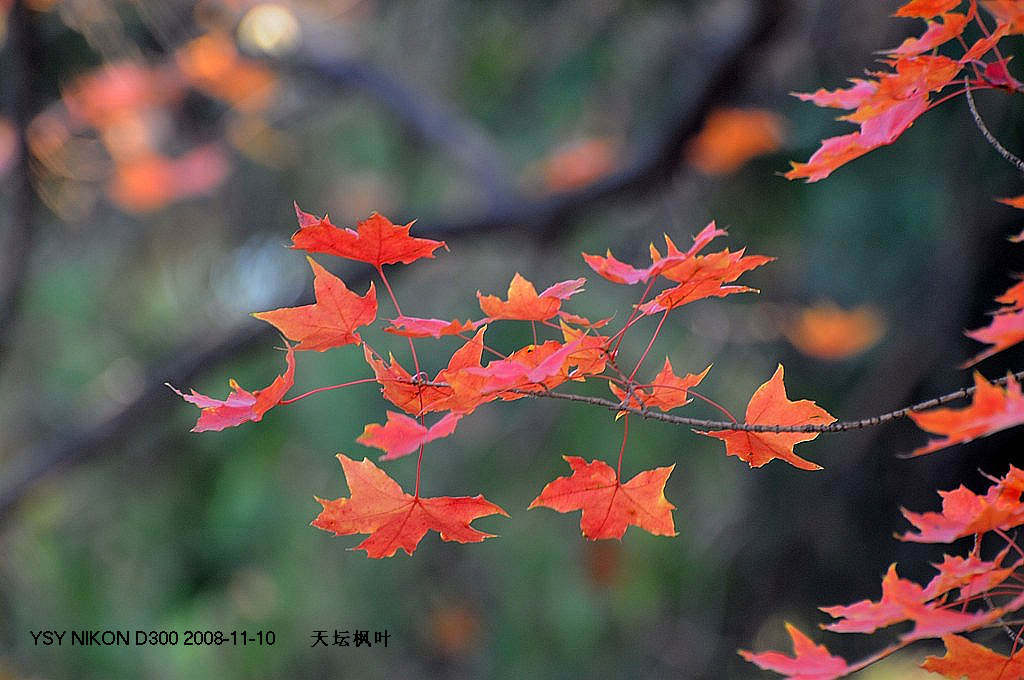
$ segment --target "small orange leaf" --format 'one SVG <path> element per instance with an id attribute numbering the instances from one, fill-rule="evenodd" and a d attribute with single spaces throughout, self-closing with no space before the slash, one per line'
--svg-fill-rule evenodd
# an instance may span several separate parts
<path id="1" fill-rule="evenodd" d="M 780 433 L 723 430 L 698 433 L 725 441 L 727 455 L 736 455 L 753 467 L 760 467 L 777 457 L 801 469 L 816 470 L 822 467 L 796 455 L 793 451 L 795 444 L 812 440 L 818 436 L 819 432 L 784 432 Z M 773 424 L 789 426 L 813 424 L 823 425 L 835 422 L 836 418 L 810 400 L 790 401 L 787 397 L 783 380 L 783 368 L 780 363 L 772 378 L 756 390 L 747 407 L 745 418 L 746 424 Z"/>
<path id="2" fill-rule="evenodd" d="M 551 318 L 559 312 L 562 301 L 580 291 L 585 282 L 583 278 L 565 281 L 555 284 L 538 294 L 533 284 L 516 272 L 508 288 L 506 301 L 492 295 L 484 295 L 477 290 L 478 301 L 483 312 L 491 320 L 501 319 L 543 321 Z"/>
<path id="3" fill-rule="evenodd" d="M 875 309 L 868 306 L 860 306 L 847 311 L 831 302 L 822 302 L 800 311 L 796 318 L 783 329 L 787 338 L 800 352 L 806 355 L 827 360 L 838 360 L 861 353 L 875 344 L 884 332 L 885 323 Z"/>
<path id="4" fill-rule="evenodd" d="M 709 113 L 702 129 L 690 144 L 687 153 L 688 162 L 706 175 L 724 175 L 734 172 L 752 158 L 778 149 L 783 138 L 783 120 L 777 113 L 762 109 L 717 108 Z"/>
<path id="5" fill-rule="evenodd" d="M 555 150 L 543 163 L 542 170 L 545 184 L 549 190 L 557 192 L 570 190 L 585 186 L 615 169 L 618 155 L 616 145 L 610 138 L 587 138 L 563 146 Z"/>
<path id="6" fill-rule="evenodd" d="M 912 456 L 924 455 L 953 445 L 967 442 L 1024 423 L 1024 396 L 1019 383 L 1010 374 L 1005 388 L 988 382 L 980 373 L 974 372 L 975 390 L 971 404 L 963 409 L 947 408 L 937 408 L 920 412 L 909 411 L 908 415 L 920 429 L 934 434 L 945 435 L 945 438 L 931 440 L 927 445 L 914 450 Z"/>

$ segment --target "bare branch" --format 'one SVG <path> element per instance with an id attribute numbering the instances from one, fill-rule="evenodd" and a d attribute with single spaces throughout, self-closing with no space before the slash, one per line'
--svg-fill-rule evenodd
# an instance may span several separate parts
<path id="1" fill-rule="evenodd" d="M 965 78 L 965 93 L 970 111 L 975 124 L 990 145 L 1006 160 L 1012 164 L 1022 173 L 1024 173 L 1024 161 L 1005 148 L 994 136 L 989 130 L 978 112 L 973 96 L 969 78 Z"/>

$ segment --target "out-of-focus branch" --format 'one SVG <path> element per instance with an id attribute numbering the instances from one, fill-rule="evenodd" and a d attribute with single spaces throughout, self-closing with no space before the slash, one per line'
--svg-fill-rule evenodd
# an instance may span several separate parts
<path id="1" fill-rule="evenodd" d="M 541 235 L 609 199 L 647 194 L 662 187 L 679 167 L 687 144 L 699 130 L 709 110 L 724 100 L 742 81 L 751 55 L 761 47 L 778 23 L 785 3 L 762 1 L 749 4 L 749 14 L 738 22 L 730 34 L 719 37 L 692 59 L 703 66 L 681 90 L 684 94 L 670 107 L 676 113 L 644 147 L 635 149 L 629 165 L 586 186 L 537 199 L 520 196 L 508 179 L 503 179 L 503 190 L 492 193 L 492 203 L 479 213 L 450 218 L 421 216 L 421 223 L 431 225 L 432 234 L 441 237 L 479 231 L 522 229 Z M 396 115 L 424 138 L 440 145 L 465 161 L 465 165 L 489 183 L 497 178 L 489 169 L 496 155 L 490 142 L 481 145 L 482 133 L 454 117 L 454 112 L 445 107 L 435 108 L 417 93 L 397 81 L 365 64 L 327 57 L 324 50 L 307 50 L 293 60 L 294 68 L 308 71 L 340 87 L 359 87 L 392 109 Z"/>
<path id="2" fill-rule="evenodd" d="M 9 226 L 0 244 L 0 366 L 8 355 L 21 306 L 22 294 L 28 274 L 30 258 L 35 235 L 34 217 L 36 201 L 31 179 L 30 156 L 26 141 L 26 131 L 33 113 L 34 87 L 33 64 L 39 64 L 39 51 L 28 9 L 23 1 L 15 3 L 8 17 L 8 40 L 4 58 L 10 60 L 13 82 L 8 90 L 10 94 L 9 106 L 18 139 L 17 150 L 18 158 L 12 170 L 13 205 L 8 218 Z"/>
<path id="3" fill-rule="evenodd" d="M 434 220 L 424 218 L 419 236 L 449 238 L 511 228 L 545 237 L 555 234 L 563 222 L 613 198 L 643 195 L 664 186 L 682 162 L 682 149 L 698 130 L 707 111 L 726 97 L 742 79 L 745 62 L 758 52 L 778 19 L 779 4 L 766 0 L 753 4 L 749 17 L 726 39 L 717 40 L 701 58 L 704 65 L 700 77 L 685 84 L 686 98 L 673 109 L 678 113 L 649 149 L 636 151 L 633 164 L 586 187 L 537 200 L 518 200 L 499 203 L 487 211 L 471 216 Z M 202 341 L 202 335 L 147 371 L 147 388 L 114 416 L 95 427 L 61 436 L 21 454 L 20 460 L 31 461 L 29 468 L 0 493 L 0 523 L 9 517 L 12 510 L 40 479 L 57 469 L 63 470 L 105 451 L 106 447 L 124 439 L 133 428 L 149 419 L 145 416 L 163 405 L 175 404 L 163 382 L 186 386 L 205 371 L 246 349 L 274 340 L 275 332 L 270 326 L 260 327 L 250 323 L 214 342 Z M 410 91 L 403 90 L 392 80 L 374 82 L 379 74 L 371 70 L 320 59 L 296 62 L 297 67 L 314 71 L 338 86 L 359 85 L 387 103 L 415 127 L 441 144 L 462 144 L 450 131 L 465 129 L 433 118 Z"/>

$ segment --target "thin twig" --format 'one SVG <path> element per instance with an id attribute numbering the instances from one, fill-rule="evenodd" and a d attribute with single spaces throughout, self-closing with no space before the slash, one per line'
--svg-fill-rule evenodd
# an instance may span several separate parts
<path id="1" fill-rule="evenodd" d="M 504 389 L 499 391 L 533 397 L 542 397 L 584 403 L 618 412 L 633 413 L 644 418 L 702 429 L 779 433 L 788 432 L 837 432 L 872 427 L 905 417 L 912 412 L 924 411 L 972 395 L 977 387 L 971 386 L 890 412 L 853 421 L 837 421 L 830 424 L 789 425 L 744 423 L 683 417 L 668 413 L 652 411 L 646 408 L 640 408 L 602 398 L 545 390 L 531 390 L 523 388 Z M 447 383 L 435 381 L 419 381 L 412 384 L 439 387 L 451 387 Z M 1011 376 L 993 380 L 994 384 L 1005 385 Z M 1024 380 L 1024 370 L 1011 375 L 1017 381 Z"/>
<path id="2" fill-rule="evenodd" d="M 1006 160 L 1012 164 L 1022 173 L 1024 173 L 1024 161 L 1005 148 L 992 134 L 987 127 L 980 115 L 976 107 L 971 88 L 969 78 L 965 78 L 965 93 L 969 108 L 976 126 L 991 146 Z"/>

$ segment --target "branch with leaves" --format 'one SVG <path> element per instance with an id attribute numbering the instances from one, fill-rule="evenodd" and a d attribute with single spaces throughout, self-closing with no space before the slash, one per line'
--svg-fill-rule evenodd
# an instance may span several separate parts
<path id="1" fill-rule="evenodd" d="M 202 411 L 193 431 L 218 430 L 260 420 L 272 409 L 327 391 L 373 382 L 397 411 L 388 411 L 386 422 L 367 424 L 357 442 L 384 451 L 384 462 L 417 453 L 415 490 L 409 494 L 373 462 L 339 455 L 350 496 L 320 502 L 324 508 L 312 525 L 339 535 L 368 535 L 357 547 L 376 559 L 414 551 L 428 531 L 437 531 L 443 540 L 469 543 L 491 537 L 470 525 L 478 518 L 507 512 L 481 496 L 421 496 L 420 482 L 427 444 L 453 435 L 461 421 L 485 404 L 531 397 L 571 400 L 615 411 L 624 429 L 617 464 L 565 455 L 572 474 L 548 482 L 529 506 L 581 513 L 580 530 L 589 540 L 621 538 L 630 525 L 657 535 L 675 535 L 673 509 L 663 490 L 674 465 L 645 470 L 623 482 L 622 468 L 632 415 L 695 427 L 697 433 L 724 441 L 726 452 L 757 468 L 777 458 L 805 471 L 821 468 L 793 450 L 821 433 L 863 428 L 906 417 L 937 437 L 910 454 L 923 455 L 1024 423 L 1023 371 L 990 383 L 976 371 L 973 386 L 879 416 L 842 422 L 811 400 L 789 400 L 782 366 L 751 396 L 742 422 L 723 406 L 696 390 L 708 372 L 677 374 L 668 358 L 650 382 L 637 378 L 669 315 L 695 301 L 757 291 L 736 281 L 774 258 L 737 251 L 703 252 L 716 239 L 727 235 L 712 222 L 683 251 L 666 235 L 664 247 L 650 245 L 651 261 L 646 267 L 625 263 L 611 255 L 582 255 L 588 266 L 607 281 L 643 289 L 618 331 L 604 335 L 611 318 L 591 321 L 564 308 L 585 284 L 582 278 L 557 282 L 538 293 L 532 282 L 516 273 L 504 297 L 477 293 L 482 319 L 425 319 L 404 314 L 383 267 L 434 257 L 445 242 L 410 235 L 410 225 L 396 225 L 376 214 L 349 230 L 296 208 L 300 228 L 292 235 L 292 248 L 363 262 L 373 268 L 396 313 L 386 331 L 406 338 L 413 371 L 370 347 L 358 332 L 378 318 L 376 280 L 360 295 L 313 259 L 315 303 L 255 314 L 286 336 L 285 370 L 265 388 L 249 392 L 233 381 L 226 400 L 174 390 Z M 894 564 L 882 582 L 882 599 L 823 609 L 835 619 L 829 631 L 870 633 L 897 623 L 912 622 L 913 628 L 888 647 L 858 662 L 846 662 L 789 625 L 795 654 L 739 652 L 748 661 L 794 678 L 837 678 L 855 672 L 921 639 L 942 637 L 947 656 L 926 658 L 923 667 L 950 677 L 978 677 L 984 668 L 1017 669 L 1019 632 L 1006 657 L 961 636 L 980 629 L 1013 625 L 1009 617 L 1024 607 L 1024 551 L 1007 532 L 1024 523 L 1024 472 L 1013 467 L 982 496 L 963 488 L 943 493 L 942 512 L 903 513 L 915 528 L 900 540 L 940 543 L 975 536 L 974 549 L 965 557 L 948 556 L 925 587 L 900 577 Z M 926 32 L 887 52 L 890 71 L 877 72 L 846 89 L 797 96 L 820 105 L 853 110 L 847 119 L 859 125 L 860 131 L 827 140 L 807 163 L 795 163 L 786 177 L 818 181 L 852 159 L 894 141 L 924 112 L 964 92 L 978 127 L 992 140 L 974 105 L 971 89 L 1024 90 L 1009 73 L 997 43 L 1024 23 L 1024 11 L 986 2 L 998 25 L 989 31 L 974 0 L 963 14 L 955 12 L 961 1 L 911 0 L 896 15 L 926 19 Z M 348 345 L 359 345 L 373 375 L 284 398 L 295 382 L 296 352 L 326 350 Z M 967 334 L 991 346 L 964 365 L 972 365 L 1024 340 L 1024 282 L 1003 293 L 991 325 Z M 422 370 L 417 340 L 455 336 L 463 342 L 434 378 Z M 533 342 L 506 352 L 486 344 L 486 329 L 499 322 L 530 323 Z M 628 371 L 619 366 L 624 339 L 646 319 L 657 322 L 635 365 Z M 686 418 L 668 412 L 689 405 L 695 398 L 722 412 L 728 421 Z M 559 386 L 590 381 L 606 383 L 615 400 L 556 390 Z M 999 551 L 987 559 L 982 552 L 985 533 L 997 537 Z M 955 59 L 934 52 L 948 43 L 961 45 L 964 54 Z M 947 402 L 970 397 L 967 407 L 947 408 Z M 965 68 L 964 90 L 949 93 Z M 971 24 L 980 33 L 971 45 L 965 35 Z M 539 332 L 558 332 L 559 339 L 542 337 Z"/>

